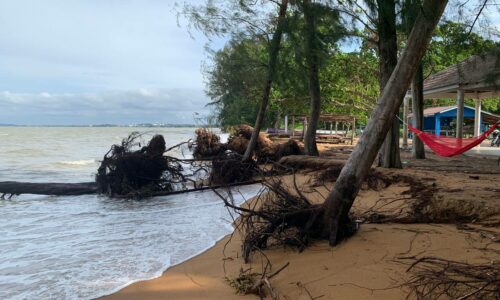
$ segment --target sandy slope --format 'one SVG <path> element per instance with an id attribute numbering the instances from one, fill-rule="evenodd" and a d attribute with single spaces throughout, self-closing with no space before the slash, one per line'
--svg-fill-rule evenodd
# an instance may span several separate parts
<path id="1" fill-rule="evenodd" d="M 470 230 L 451 224 L 363 224 L 359 232 L 349 240 L 334 248 L 329 247 L 326 242 L 316 242 L 302 253 L 292 249 L 279 248 L 265 251 L 265 255 L 270 259 L 274 270 L 289 262 L 289 267 L 272 279 L 272 283 L 282 299 L 329 299 L 402 299 L 409 293 L 406 288 L 400 286 L 409 275 L 406 271 L 409 261 L 408 257 L 434 256 L 472 263 L 487 263 L 498 259 L 500 251 L 498 239 L 499 229 L 494 227 L 483 227 L 477 224 L 470 225 L 479 230 Z M 134 284 L 105 299 L 259 299 L 255 296 L 239 296 L 225 281 L 225 277 L 233 278 L 239 274 L 240 269 L 252 268 L 252 272 L 261 272 L 263 262 L 261 254 L 254 254 L 251 264 L 246 265 L 240 257 L 240 235 L 236 231 L 231 240 L 228 236 L 206 252 L 168 270 L 159 278 Z M 442 159 L 433 156 L 425 162 L 413 162 L 403 155 L 403 159 L 409 167 L 401 171 L 381 171 L 393 174 L 408 174 L 434 185 L 436 191 L 434 199 L 439 216 L 464 211 L 478 217 L 475 223 L 493 224 L 497 221 L 500 210 L 500 169 L 496 168 L 494 161 L 463 157 L 454 161 Z M 401 182 L 379 191 L 363 190 L 356 201 L 356 210 L 363 211 L 375 204 L 400 198 L 409 187 Z M 301 174 L 300 181 L 305 184 L 304 189 L 314 201 L 321 201 L 320 193 L 315 193 L 308 183 L 314 173 L 308 172 Z M 331 152 L 339 159 L 347 154 Z M 485 165 L 479 171 L 485 172 L 478 172 L 478 165 Z"/>

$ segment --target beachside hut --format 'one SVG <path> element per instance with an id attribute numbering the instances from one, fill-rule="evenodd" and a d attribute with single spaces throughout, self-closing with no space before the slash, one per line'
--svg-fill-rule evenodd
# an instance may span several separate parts
<path id="1" fill-rule="evenodd" d="M 459 138 L 463 137 L 464 127 L 464 118 L 469 118 L 470 111 L 474 113 L 473 135 L 478 137 L 481 133 L 483 123 L 487 122 L 492 114 L 483 114 L 481 107 L 481 100 L 487 98 L 493 98 L 500 97 L 500 93 L 496 90 L 500 84 L 500 60 L 498 55 L 492 53 L 485 55 L 476 55 L 430 76 L 424 82 L 424 99 L 435 99 L 452 98 L 457 99 L 455 109 L 444 111 L 433 111 L 433 115 L 439 114 L 434 119 L 434 131 L 437 133 L 444 133 L 441 130 L 443 123 L 437 126 L 436 123 L 444 120 L 451 115 L 455 113 L 455 136 Z M 464 104 L 465 99 L 474 99 L 475 103 L 475 108 L 466 107 Z M 408 105 L 408 101 L 405 101 L 405 105 Z"/>
<path id="2" fill-rule="evenodd" d="M 355 116 L 347 115 L 325 114 L 321 114 L 319 118 L 320 122 L 328 123 L 330 126 L 330 130 L 318 130 L 316 134 L 317 139 L 322 140 L 327 140 L 331 139 L 338 140 L 349 140 L 353 144 L 355 136 L 356 120 Z M 308 115 L 300 114 L 295 115 L 285 115 L 285 129 L 269 128 L 267 129 L 267 133 L 273 135 L 287 135 L 294 139 L 297 136 L 301 137 L 304 135 L 308 122 Z M 297 132 L 295 129 L 296 120 L 303 123 L 303 127 L 302 132 Z M 289 121 L 291 117 L 292 124 L 291 130 L 289 130 Z M 339 132 L 339 123 L 343 127 Z M 346 136 L 350 130 L 350 137 Z"/>
<path id="3" fill-rule="evenodd" d="M 456 124 L 458 109 L 456 105 L 454 106 L 447 106 L 431 107 L 424 109 L 424 116 L 423 131 L 438 135 L 451 136 L 456 136 Z M 474 107 L 464 106 L 463 116 L 464 124 L 463 131 L 464 135 L 474 135 L 474 126 L 476 123 L 480 124 L 480 131 L 481 133 L 487 130 L 489 126 L 500 120 L 500 116 L 489 113 L 485 111 L 481 111 L 479 115 L 480 117 L 479 122 L 476 122 L 476 110 Z M 411 114 L 409 117 L 411 122 L 413 116 Z"/>

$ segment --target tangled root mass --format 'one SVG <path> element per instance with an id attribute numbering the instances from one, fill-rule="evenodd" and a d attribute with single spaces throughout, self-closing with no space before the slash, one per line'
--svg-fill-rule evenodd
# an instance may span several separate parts
<path id="1" fill-rule="evenodd" d="M 172 191 L 176 182 L 183 177 L 182 173 L 182 166 L 174 160 L 170 160 L 162 155 L 166 149 L 164 137 L 161 135 L 154 135 L 147 145 L 137 150 L 131 150 L 141 146 L 139 133 L 133 133 L 124 139 L 120 145 L 113 145 L 103 159 L 95 177 L 99 192 L 104 194 L 124 196 L 139 193 L 145 193 L 155 191 Z"/>

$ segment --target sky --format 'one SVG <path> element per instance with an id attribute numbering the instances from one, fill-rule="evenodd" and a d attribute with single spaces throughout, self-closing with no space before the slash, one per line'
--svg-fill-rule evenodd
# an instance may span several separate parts
<path id="1" fill-rule="evenodd" d="M 204 48 L 208 40 L 199 32 L 188 32 L 186 20 L 178 19 L 173 0 L 0 0 L 0 124 L 49 125 L 122 124 L 147 123 L 193 124 L 196 112 L 204 116 L 210 112 L 206 105 L 209 101 L 204 92 L 205 85 L 200 66 L 207 58 Z M 224 40 L 219 38 L 211 47 L 216 49 L 222 47 Z M 498 27 L 500 16 L 494 13 L 493 22 Z M 195 3 L 203 3 L 205 0 L 177 0 Z"/>
<path id="2" fill-rule="evenodd" d="M 100 124 L 104 123 L 125 124 L 154 122 L 192 124 L 194 113 L 207 114 L 209 109 L 205 107 L 208 100 L 204 93 L 204 81 L 201 71 L 201 64 L 206 58 L 204 47 L 207 41 L 202 34 L 188 31 L 186 21 L 181 19 L 179 26 L 173 0 L 1 0 L 0 5 L 0 123 L 38 125 Z"/>

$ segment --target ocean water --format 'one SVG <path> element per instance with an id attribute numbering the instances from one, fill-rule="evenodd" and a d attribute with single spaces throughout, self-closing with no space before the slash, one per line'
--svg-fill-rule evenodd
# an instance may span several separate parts
<path id="1" fill-rule="evenodd" d="M 112 293 L 133 282 L 158 277 L 167 267 L 181 262 L 207 249 L 219 239 L 232 231 L 230 214 L 215 194 L 209 191 L 139 200 L 119 200 L 95 195 L 64 197 L 23 195 L 7 200 L 0 200 L 0 299 L 89 299 Z M 168 147 L 193 137 L 193 128 L 156 128 L 152 129 L 119 127 L 109 128 L 60 128 L 0 127 L 0 181 L 61 182 L 73 182 L 92 181 L 100 160 L 112 143 L 118 143 L 132 131 L 144 131 L 146 136 L 158 133 L 164 134 Z M 236 202 L 240 203 L 256 194 L 261 186 L 240 187 L 235 195 Z M 189 151 L 184 149 L 170 154 L 180 157 L 190 157 Z"/>

